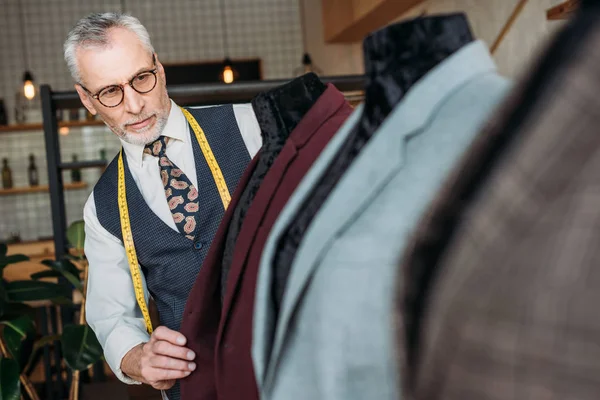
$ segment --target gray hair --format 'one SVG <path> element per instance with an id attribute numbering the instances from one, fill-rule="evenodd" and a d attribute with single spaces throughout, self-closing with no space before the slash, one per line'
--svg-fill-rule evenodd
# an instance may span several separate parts
<path id="1" fill-rule="evenodd" d="M 128 14 L 116 13 L 95 13 L 87 16 L 78 21 L 69 33 L 64 44 L 64 57 L 71 75 L 76 82 L 81 82 L 81 78 L 76 57 L 76 52 L 78 48 L 105 47 L 109 45 L 109 30 L 116 28 L 124 28 L 136 34 L 146 49 L 152 54 L 154 51 L 148 32 L 138 19 Z"/>

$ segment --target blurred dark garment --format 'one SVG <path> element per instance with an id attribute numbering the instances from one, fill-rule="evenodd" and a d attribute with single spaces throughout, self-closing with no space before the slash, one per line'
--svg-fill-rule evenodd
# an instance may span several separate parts
<path id="1" fill-rule="evenodd" d="M 399 276 L 397 314 L 400 357 L 404 359 L 403 387 L 407 400 L 598 399 L 600 391 L 600 320 L 597 309 L 600 302 L 600 119 L 600 10 L 592 6 L 581 12 L 552 40 L 542 57 L 524 77 L 501 109 L 482 131 L 426 213 L 402 262 Z"/>

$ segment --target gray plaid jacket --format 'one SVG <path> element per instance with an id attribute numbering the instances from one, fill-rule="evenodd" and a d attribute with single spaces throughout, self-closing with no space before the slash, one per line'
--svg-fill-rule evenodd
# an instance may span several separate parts
<path id="1" fill-rule="evenodd" d="M 404 399 L 424 400 L 595 399 L 600 398 L 600 23 L 600 12 L 591 9 L 579 15 L 554 38 L 544 54 L 481 133 L 438 195 L 418 227 L 414 239 L 402 258 L 397 309 L 398 332 L 403 369 Z"/>

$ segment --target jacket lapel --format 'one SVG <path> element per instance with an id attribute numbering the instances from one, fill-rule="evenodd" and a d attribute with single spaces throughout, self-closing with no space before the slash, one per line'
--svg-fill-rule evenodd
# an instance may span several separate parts
<path id="1" fill-rule="evenodd" d="M 295 147 L 288 141 L 277 158 L 277 163 L 272 166 L 269 172 L 268 178 L 263 181 L 261 188 L 257 193 L 252 205 L 249 209 L 239 234 L 225 292 L 221 321 L 217 338 L 217 347 L 219 347 L 225 330 L 227 326 L 230 311 L 237 293 L 241 279 L 247 260 L 248 256 L 256 238 L 257 231 L 261 221 L 266 211 L 273 193 L 285 171 L 285 167 L 291 163 L 297 154 Z"/>
<path id="2" fill-rule="evenodd" d="M 295 216 L 298 210 L 311 190 L 315 182 L 326 169 L 330 162 L 353 128 L 362 112 L 363 105 L 359 105 L 346 121 L 322 152 L 311 168 L 298 186 L 273 226 L 265 244 L 258 273 L 254 310 L 253 335 L 252 356 L 259 388 L 263 386 L 266 370 L 272 347 L 271 339 L 274 326 L 274 312 L 271 302 L 272 267 L 271 266 L 277 245 L 282 233 Z"/>
<path id="3" fill-rule="evenodd" d="M 357 122 L 362 110 L 357 108 L 345 125 L 343 134 L 336 135 L 335 145 L 329 146 L 306 177 L 277 222 L 269 240 L 269 253 L 263 253 L 259 278 L 260 302 L 258 295 L 255 314 L 261 320 L 255 331 L 257 366 L 261 367 L 264 388 L 268 388 L 274 377 L 292 316 L 307 285 L 316 268 L 336 239 L 368 207 L 372 200 L 402 168 L 406 141 L 412 136 L 420 133 L 434 115 L 438 105 L 447 100 L 457 89 L 466 84 L 478 75 L 495 71 L 495 66 L 484 44 L 477 41 L 466 46 L 430 72 L 408 92 L 402 101 L 392 112 L 349 168 L 316 216 L 304 237 L 292 266 L 277 324 L 271 351 L 269 351 L 269 325 L 273 320 L 273 311 L 270 307 L 271 270 L 275 247 L 283 230 L 291 221 L 321 175 L 327 168 L 332 158 Z"/>
<path id="4" fill-rule="evenodd" d="M 291 132 L 288 139 L 268 171 L 249 209 L 239 234 L 228 280 L 228 285 L 225 292 L 224 305 L 222 315 L 222 321 L 218 336 L 218 346 L 226 327 L 228 317 L 239 287 L 239 283 L 246 267 L 247 259 L 254 244 L 258 230 L 269 207 L 274 194 L 278 189 L 289 166 L 296 159 L 298 153 L 314 135 L 318 133 L 319 128 L 345 104 L 345 97 L 332 84 L 328 84 L 326 90 L 299 122 L 295 129 Z"/>
<path id="5" fill-rule="evenodd" d="M 267 386 L 277 368 L 277 364 L 289 325 L 290 320 L 305 289 L 319 263 L 337 238 L 361 212 L 365 210 L 373 199 L 402 166 L 404 138 L 413 130 L 405 129 L 409 126 L 395 128 L 384 122 L 380 128 L 352 164 L 317 214 L 302 241 L 294 259 L 277 323 L 272 352 L 266 379 Z"/>

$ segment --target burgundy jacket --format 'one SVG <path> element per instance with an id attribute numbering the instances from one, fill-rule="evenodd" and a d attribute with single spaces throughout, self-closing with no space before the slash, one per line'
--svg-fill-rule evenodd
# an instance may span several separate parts
<path id="1" fill-rule="evenodd" d="M 292 132 L 264 179 L 247 213 L 238 237 L 228 278 L 222 308 L 220 292 L 220 268 L 227 227 L 242 190 L 237 190 L 222 221 L 187 302 L 180 331 L 189 339 L 187 346 L 196 353 L 197 369 L 180 383 L 182 400 L 190 399 L 209 400 L 259 400 L 251 355 L 253 312 L 256 281 L 261 254 L 270 230 L 287 201 L 315 160 L 353 110 L 344 97 L 333 85 L 329 84 L 327 89 L 319 98 Z M 256 164 L 258 154 L 252 161 L 238 185 L 240 189 L 245 186 Z"/>

